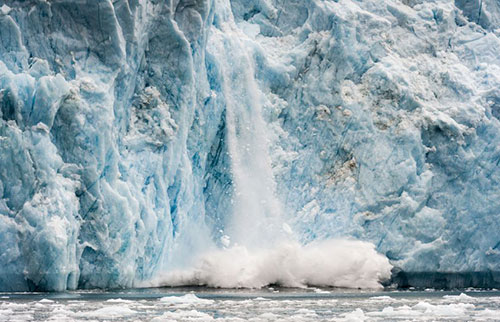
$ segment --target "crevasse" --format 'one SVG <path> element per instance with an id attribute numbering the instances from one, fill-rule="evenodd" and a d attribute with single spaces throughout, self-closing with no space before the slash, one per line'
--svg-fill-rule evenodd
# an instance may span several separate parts
<path id="1" fill-rule="evenodd" d="M 341 241 L 324 252 L 343 253 L 339 245 L 360 245 L 362 258 L 377 258 L 369 242 L 397 268 L 412 274 L 484 273 L 488 277 L 483 284 L 497 285 L 500 268 L 500 166 L 500 7 L 497 1 L 339 0 L 283 0 L 61 1 L 5 1 L 0 5 L 0 279 L 0 290 L 61 290 L 78 288 L 138 286 L 179 271 L 182 279 L 201 274 L 198 266 L 183 272 L 209 253 L 208 263 L 223 257 L 219 252 L 231 243 L 253 244 L 267 236 L 273 243 L 293 233 L 296 244 L 285 246 L 286 259 L 296 264 L 290 273 L 314 284 L 297 253 L 308 259 L 332 239 L 356 239 L 361 241 Z M 255 251 L 240 258 L 243 264 L 257 256 L 262 263 L 273 265 L 282 248 Z M 255 287 L 277 278 L 259 275 Z M 212 275 L 213 286 L 228 286 Z M 274 226 L 266 236 L 261 230 Z M 218 262 L 208 268 L 219 270 Z"/>

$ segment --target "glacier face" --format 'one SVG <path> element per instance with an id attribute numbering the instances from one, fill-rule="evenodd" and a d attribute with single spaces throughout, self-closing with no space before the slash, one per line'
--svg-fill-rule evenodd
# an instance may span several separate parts
<path id="1" fill-rule="evenodd" d="M 189 263 L 192 258 L 226 242 L 226 234 L 240 244 L 260 242 L 268 222 L 266 218 L 281 217 L 301 242 L 350 237 L 370 242 L 395 265 L 407 272 L 500 272 L 500 144 L 500 6 L 497 1 L 343 0 L 214 0 L 20 1 L 6 0 L 0 8 L 0 242 L 0 290 L 61 290 L 79 287 L 129 287 Z M 273 230 L 263 238 L 274 243 Z"/>

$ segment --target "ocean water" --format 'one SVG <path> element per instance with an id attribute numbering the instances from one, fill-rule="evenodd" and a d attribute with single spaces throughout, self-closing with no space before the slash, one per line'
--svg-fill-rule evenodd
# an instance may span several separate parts
<path id="1" fill-rule="evenodd" d="M 82 291 L 58 293 L 0 293 L 0 321 L 248 321 L 500 321 L 500 290 L 469 290 L 446 291 L 431 290 L 419 291 L 414 290 L 404 291 L 396 290 L 376 291 L 310 288 L 306 289 L 271 288 L 255 290 L 240 290 L 193 288 L 170 288 L 136 289 L 117 291 Z"/>

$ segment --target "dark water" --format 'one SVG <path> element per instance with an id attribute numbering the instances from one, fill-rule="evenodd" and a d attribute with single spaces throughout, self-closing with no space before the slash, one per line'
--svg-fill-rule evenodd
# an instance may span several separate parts
<path id="1" fill-rule="evenodd" d="M 83 291 L 59 293 L 0 293 L 0 321 L 214 321 L 387 321 L 500 321 L 500 292 L 481 290 L 437 291 L 374 291 L 327 289 L 287 289 L 239 290 L 192 288 L 158 288 L 154 289 L 137 289 L 118 291 Z"/>

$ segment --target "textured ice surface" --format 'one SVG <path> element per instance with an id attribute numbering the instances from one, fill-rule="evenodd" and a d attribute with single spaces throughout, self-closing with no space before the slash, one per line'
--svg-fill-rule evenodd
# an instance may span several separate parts
<path id="1" fill-rule="evenodd" d="M 349 237 L 370 242 L 396 266 L 408 272 L 477 272 L 500 271 L 500 120 L 500 8 L 498 1 L 406 0 L 367 1 L 279 0 L 72 1 L 3 1 L 0 10 L 0 276 L 0 290 L 52 289 L 61 290 L 82 287 L 128 287 L 189 265 L 208 250 L 240 244 L 269 245 L 291 234 L 300 242 Z"/>

